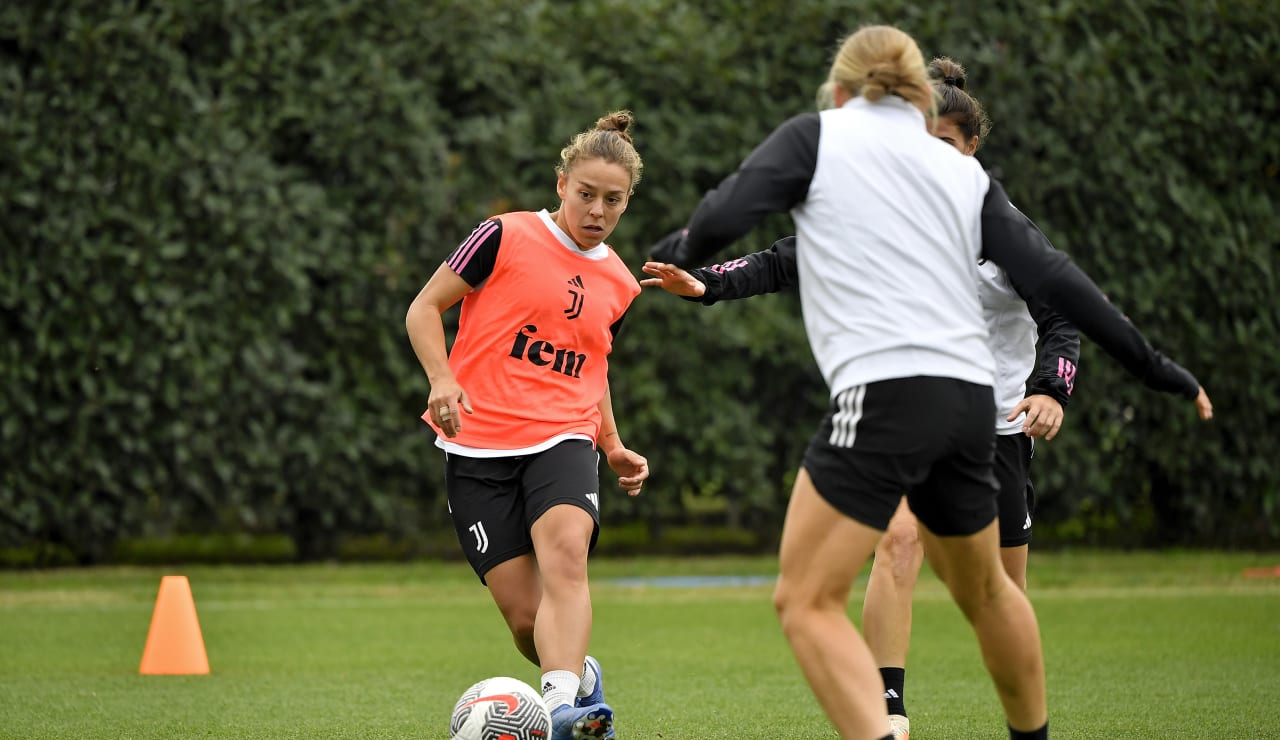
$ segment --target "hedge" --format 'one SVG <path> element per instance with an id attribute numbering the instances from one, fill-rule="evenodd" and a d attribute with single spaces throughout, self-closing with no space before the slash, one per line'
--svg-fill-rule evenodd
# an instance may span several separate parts
<path id="1" fill-rule="evenodd" d="M 649 243 L 683 222 L 699 198 L 786 116 L 809 108 L 838 38 L 864 22 L 892 22 L 913 33 L 927 52 L 961 59 L 997 125 L 979 156 L 1058 246 L 1069 252 L 1157 344 L 1197 373 L 1218 408 L 1214 424 L 1197 424 L 1189 403 L 1144 390 L 1087 341 L 1063 436 L 1037 448 L 1040 543 L 1272 547 L 1280 533 L 1279 443 L 1269 427 L 1280 416 L 1277 276 L 1277 104 L 1272 61 L 1280 57 L 1280 7 L 1272 3 L 1017 0 L 959 15 L 905 0 L 680 3 L 675 0 L 232 3 L 71 1 L 0 6 L 0 375 L 0 547 L 65 548 L 80 562 L 108 561 L 121 539 L 286 534 L 301 560 L 338 556 L 345 538 L 415 539 L 448 528 L 440 457 L 418 417 L 429 389 L 403 332 L 404 310 L 433 270 L 478 221 L 501 210 L 555 208 L 553 170 L 562 144 L 610 108 L 632 108 L 646 175 L 612 242 L 636 271 Z M 656 542 L 667 528 L 729 523 L 768 543 L 775 537 L 800 455 L 827 396 L 806 345 L 794 294 L 705 308 L 647 293 L 636 302 L 613 356 L 613 395 L 625 440 L 653 463 L 647 495 L 604 497 L 606 523 L 642 523 Z M 779 216 L 732 249 L 759 250 L 791 227 Z"/>

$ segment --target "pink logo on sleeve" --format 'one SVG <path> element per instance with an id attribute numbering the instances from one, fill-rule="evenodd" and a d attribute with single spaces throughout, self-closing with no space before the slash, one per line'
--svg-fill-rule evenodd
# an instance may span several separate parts
<path id="1" fill-rule="evenodd" d="M 714 272 L 722 274 L 745 266 L 749 264 L 748 260 L 739 258 L 719 264 L 710 266 L 708 269 Z"/>
<path id="2" fill-rule="evenodd" d="M 1060 356 L 1058 366 L 1058 376 L 1065 380 L 1067 386 L 1068 394 L 1073 393 L 1074 381 L 1077 369 L 1073 363 Z"/>

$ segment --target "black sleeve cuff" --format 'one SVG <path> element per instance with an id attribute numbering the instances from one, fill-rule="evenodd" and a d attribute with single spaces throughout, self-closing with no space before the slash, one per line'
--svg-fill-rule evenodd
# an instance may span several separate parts
<path id="1" fill-rule="evenodd" d="M 1198 396 L 1201 385 L 1191 372 L 1158 351 L 1153 351 L 1154 358 L 1148 373 L 1143 379 L 1145 384 L 1152 389 L 1181 395 L 1188 400 L 1194 400 Z"/>
<path id="2" fill-rule="evenodd" d="M 1056 375 L 1036 375 L 1029 384 L 1027 394 L 1029 395 L 1040 394 L 1049 396 L 1055 400 L 1065 409 L 1071 397 L 1071 393 L 1064 379 Z"/>
<path id="3" fill-rule="evenodd" d="M 700 303 L 706 306 L 712 306 L 719 301 L 723 295 L 723 275 L 715 271 L 704 268 L 695 268 L 687 271 L 694 277 L 703 283 L 705 287 L 704 295 L 695 297 L 682 296 L 685 300 Z"/>

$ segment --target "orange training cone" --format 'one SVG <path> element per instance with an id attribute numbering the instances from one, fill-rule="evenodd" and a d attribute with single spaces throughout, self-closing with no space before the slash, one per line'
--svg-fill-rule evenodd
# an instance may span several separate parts
<path id="1" fill-rule="evenodd" d="M 210 669 L 189 583 L 186 576 L 163 576 L 139 670 L 143 675 L 181 675 L 208 674 Z"/>

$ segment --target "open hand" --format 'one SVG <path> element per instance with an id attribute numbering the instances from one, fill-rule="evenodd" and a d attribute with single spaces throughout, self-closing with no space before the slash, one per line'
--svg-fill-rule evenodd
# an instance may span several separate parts
<path id="1" fill-rule="evenodd" d="M 670 263 L 647 261 L 642 268 L 643 272 L 655 276 L 641 280 L 640 285 L 646 287 L 656 286 L 676 295 L 690 297 L 701 297 L 705 292 L 706 286 L 688 272 Z"/>

